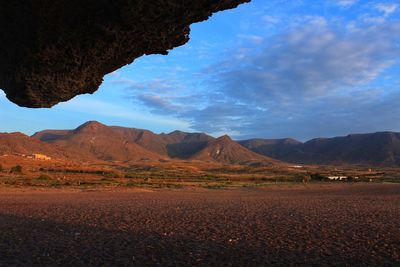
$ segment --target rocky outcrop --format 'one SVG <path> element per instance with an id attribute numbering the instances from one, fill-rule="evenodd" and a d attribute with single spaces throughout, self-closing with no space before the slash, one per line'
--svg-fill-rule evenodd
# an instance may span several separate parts
<path id="1" fill-rule="evenodd" d="M 60 102 L 69 100 L 76 95 L 95 92 L 102 82 L 104 75 L 114 71 L 141 56 L 151 54 L 167 54 L 170 49 L 185 44 L 189 39 L 190 24 L 205 20 L 215 12 L 235 7 L 251 0 L 198 0 L 194 1 L 178 0 L 71 0 L 28 0 L 24 1 L 0 1 L 0 88 L 4 90 L 8 99 L 21 106 L 30 107 L 50 107 Z"/>

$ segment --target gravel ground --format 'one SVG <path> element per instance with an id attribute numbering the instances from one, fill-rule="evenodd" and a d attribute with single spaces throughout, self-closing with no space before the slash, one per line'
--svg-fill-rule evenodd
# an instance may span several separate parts
<path id="1" fill-rule="evenodd" d="M 0 190 L 0 266 L 25 265 L 114 266 L 286 266 L 400 266 L 400 185 L 378 184 L 374 185 L 302 186 L 291 188 L 209 190 L 191 189 L 143 191 L 111 191 L 87 192 L 49 191 L 45 192 Z"/>

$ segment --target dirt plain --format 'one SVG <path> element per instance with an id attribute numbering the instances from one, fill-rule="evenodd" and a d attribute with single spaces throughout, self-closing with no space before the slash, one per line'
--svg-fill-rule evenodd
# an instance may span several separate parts
<path id="1" fill-rule="evenodd" d="M 314 266 L 400 266 L 400 184 L 310 184 L 305 185 L 213 190 L 197 188 L 174 189 L 131 189 L 105 190 L 22 189 L 0 188 L 0 266 L 40 265 L 45 266 L 65 265 L 74 266 Z"/>

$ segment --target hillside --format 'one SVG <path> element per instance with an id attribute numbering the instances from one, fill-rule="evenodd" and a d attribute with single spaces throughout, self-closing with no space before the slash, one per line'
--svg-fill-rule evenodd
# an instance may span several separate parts
<path id="1" fill-rule="evenodd" d="M 162 157 L 168 157 L 180 159 L 187 159 L 206 146 L 209 141 L 214 140 L 214 138 L 203 133 L 188 133 L 179 131 L 175 131 L 167 134 L 156 134 L 147 130 L 114 126 L 107 126 L 95 121 L 91 121 L 84 124 L 73 130 L 46 130 L 36 133 L 32 137 L 48 143 L 55 144 L 64 147 L 71 147 L 77 150 L 83 150 L 87 154 L 98 157 L 105 160 L 118 160 L 123 161 L 138 160 L 142 154 L 144 158 L 155 159 Z"/>
<path id="2" fill-rule="evenodd" d="M 396 166 L 400 165 L 400 133 L 388 132 L 380 132 L 368 134 L 354 134 L 342 137 L 326 138 L 317 138 L 304 143 L 296 142 L 272 142 L 271 140 L 257 141 L 251 140 L 239 141 L 243 146 L 257 153 L 275 158 L 280 160 L 294 163 L 309 164 L 354 164 L 392 166 Z"/>
<path id="3" fill-rule="evenodd" d="M 162 156 L 145 149 L 127 138 L 124 132 L 104 125 L 100 123 L 91 121 L 80 126 L 74 130 L 50 131 L 44 131 L 33 135 L 33 138 L 39 139 L 51 144 L 79 152 L 88 157 L 115 162 L 125 162 L 145 160 L 157 160 L 163 157 Z"/>
<path id="4" fill-rule="evenodd" d="M 210 142 L 216 139 L 212 137 L 203 133 L 188 133 L 179 131 L 175 131 L 168 134 L 161 134 L 161 137 L 165 140 L 166 144 L 166 148 L 170 157 L 175 158 L 183 159 L 187 159 L 191 157 L 198 152 L 206 147 L 209 142 Z"/>
<path id="5" fill-rule="evenodd" d="M 400 133 L 388 132 L 382 132 L 367 134 L 354 134 L 342 137 L 326 138 L 317 138 L 304 143 L 289 138 L 283 139 L 253 139 L 234 142 L 229 136 L 223 136 L 217 139 L 204 133 L 190 133 L 179 131 L 168 133 L 156 134 L 148 130 L 104 125 L 98 122 L 92 121 L 84 124 L 73 130 L 46 130 L 35 134 L 31 138 L 22 134 L 1 134 L 0 139 L 0 152 L 7 153 L 11 152 L 25 154 L 34 151 L 51 155 L 73 157 L 84 160 L 97 159 L 118 162 L 133 162 L 145 160 L 173 159 L 210 161 L 230 164 L 260 162 L 268 163 L 280 161 L 303 164 L 357 164 L 381 166 L 400 166 Z"/>
<path id="6" fill-rule="evenodd" d="M 277 161 L 253 152 L 245 148 L 238 143 L 232 140 L 229 136 L 225 135 L 209 142 L 205 147 L 191 157 L 191 159 L 206 161 L 216 161 L 221 163 L 234 164 L 255 163 L 253 162 L 264 163 L 277 163 Z"/>
<path id="7" fill-rule="evenodd" d="M 21 133 L 0 133 L 0 155 L 15 154 L 24 155 L 41 154 L 55 158 L 73 158 L 74 156 L 72 152 L 64 149 L 55 145 L 51 145 Z"/>
<path id="8" fill-rule="evenodd" d="M 95 121 L 91 121 L 84 124 L 73 130 L 47 130 L 34 134 L 32 138 L 48 144 L 80 152 L 88 157 L 109 161 L 120 162 L 132 162 L 144 160 L 176 159 L 193 160 L 199 160 L 226 163 L 245 163 L 256 162 L 271 163 L 273 160 L 255 153 L 245 148 L 234 141 L 228 136 L 224 136 L 217 139 L 203 133 L 188 133 L 179 131 L 175 131 L 167 134 L 156 134 L 147 130 L 113 126 L 107 126 Z"/>
<path id="9" fill-rule="evenodd" d="M 248 140 L 238 141 L 238 143 L 256 153 L 278 159 L 284 157 L 288 154 L 293 153 L 294 148 L 302 144 L 302 143 L 294 139 L 288 138 L 284 139 L 252 139 Z"/>

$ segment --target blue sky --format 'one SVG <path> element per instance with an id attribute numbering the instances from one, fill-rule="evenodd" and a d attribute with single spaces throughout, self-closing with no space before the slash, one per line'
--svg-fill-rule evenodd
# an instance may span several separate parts
<path id="1" fill-rule="evenodd" d="M 255 0 L 234 10 L 217 13 L 208 21 L 192 25 L 190 43 L 171 51 L 168 56 L 154 55 L 143 57 L 113 73 L 106 76 L 100 89 L 94 95 L 83 95 L 49 109 L 31 109 L 21 108 L 7 101 L 4 94 L 0 93 L 1 132 L 19 131 L 30 134 L 43 129 L 72 129 L 89 120 L 97 120 L 106 124 L 148 129 L 157 133 L 178 130 L 206 132 L 216 136 L 227 133 L 238 139 L 253 137 L 270 138 L 292 137 L 302 140 L 318 137 L 324 137 L 376 131 L 400 131 L 400 63 L 400 5 L 398 1 L 326 0 L 322 1 L 300 0 Z"/>

